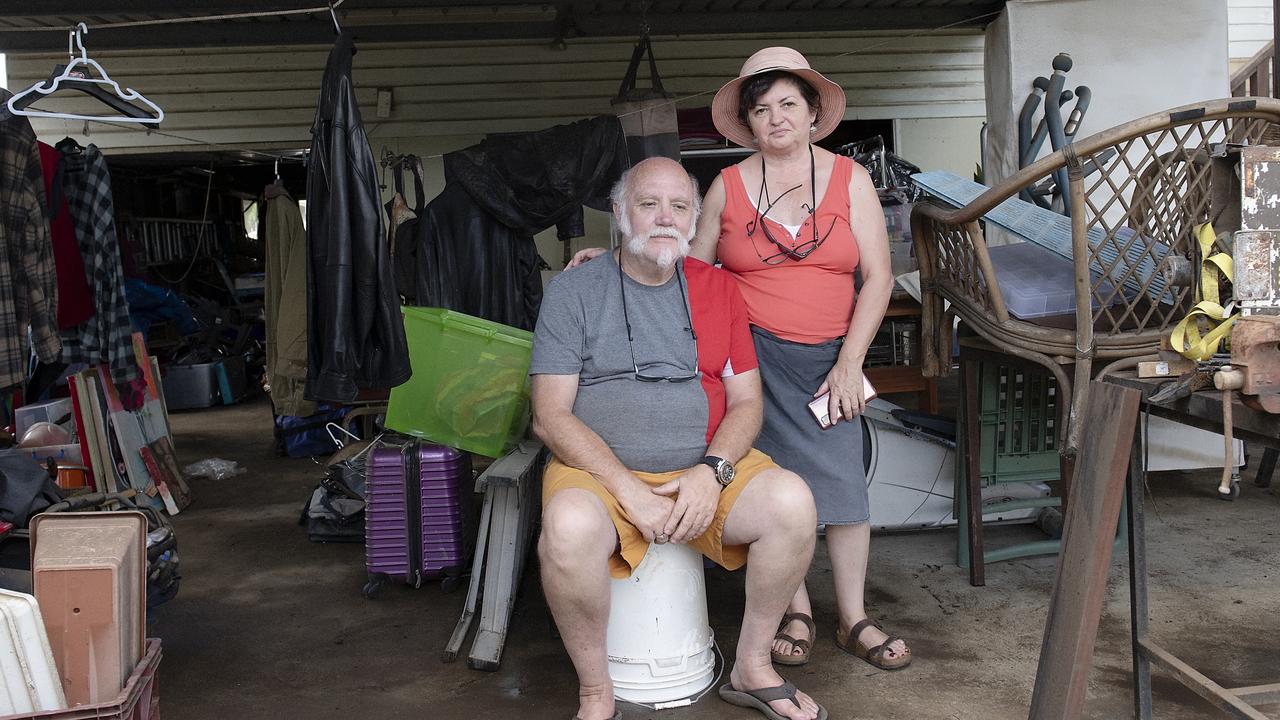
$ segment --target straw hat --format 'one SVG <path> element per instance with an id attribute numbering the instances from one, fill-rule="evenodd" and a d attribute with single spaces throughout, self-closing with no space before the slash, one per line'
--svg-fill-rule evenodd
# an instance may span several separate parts
<path id="1" fill-rule="evenodd" d="M 731 141 L 744 147 L 753 147 L 755 138 L 749 127 L 739 118 L 740 87 L 742 83 L 752 76 L 775 70 L 786 71 L 806 80 L 818 93 L 821 106 L 811 140 L 816 141 L 828 136 L 843 119 L 846 102 L 845 93 L 841 87 L 811 68 L 808 62 L 800 52 L 787 47 L 768 47 L 757 52 L 746 60 L 738 77 L 725 84 L 715 95 L 711 107 L 712 120 L 718 131 Z"/>

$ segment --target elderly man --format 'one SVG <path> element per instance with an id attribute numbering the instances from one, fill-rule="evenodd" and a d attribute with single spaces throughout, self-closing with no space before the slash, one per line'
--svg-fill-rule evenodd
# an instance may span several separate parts
<path id="1" fill-rule="evenodd" d="M 686 543 L 729 570 L 747 564 L 746 607 L 730 682 L 719 689 L 722 699 L 758 710 L 768 718 L 825 719 L 826 711 L 773 671 L 769 647 L 781 617 L 808 566 L 814 544 L 815 508 L 806 484 L 751 447 L 762 419 L 761 387 L 743 301 L 730 275 L 686 256 L 700 206 L 695 183 L 675 161 L 658 158 L 643 161 L 625 175 L 613 192 L 613 213 L 626 242 L 608 258 L 564 273 L 548 286 L 536 328 L 531 366 L 534 430 L 554 454 L 543 480 L 543 529 L 539 545 L 545 594 L 579 678 L 579 720 L 619 719 L 607 666 L 606 637 L 610 600 L 609 577 L 624 578 L 641 562 L 650 543 Z"/>

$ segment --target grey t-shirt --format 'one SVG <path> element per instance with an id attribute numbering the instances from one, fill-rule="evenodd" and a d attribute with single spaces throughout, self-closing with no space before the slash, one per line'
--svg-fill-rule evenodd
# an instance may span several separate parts
<path id="1" fill-rule="evenodd" d="M 636 381 L 623 312 L 622 283 L 626 289 L 626 315 L 630 321 L 636 363 L 644 376 L 685 377 L 696 369 L 696 347 L 679 281 L 674 277 L 660 287 L 645 286 L 622 274 L 612 253 L 556 276 L 545 291 L 534 335 L 530 374 L 578 374 L 578 391 L 572 413 L 601 437 L 625 466 L 635 471 L 664 472 L 693 467 L 705 454 L 709 412 L 707 398 L 699 378 L 682 383 Z"/>

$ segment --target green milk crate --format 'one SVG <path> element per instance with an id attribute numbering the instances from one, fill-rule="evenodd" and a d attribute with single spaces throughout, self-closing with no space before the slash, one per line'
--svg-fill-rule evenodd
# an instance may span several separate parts
<path id="1" fill-rule="evenodd" d="M 1059 479 L 1059 446 L 1058 433 L 1059 395 L 1056 381 L 1047 370 L 989 362 L 978 362 L 978 413 L 981 427 L 980 460 L 980 475 L 983 488 L 994 484 L 1036 481 L 1047 482 Z"/>
<path id="2" fill-rule="evenodd" d="M 403 307 L 403 313 L 413 375 L 408 382 L 392 390 L 385 423 L 391 429 L 465 451 L 496 458 L 508 452 L 525 434 L 530 420 L 528 371 L 533 339 L 530 332 L 441 308 Z"/>

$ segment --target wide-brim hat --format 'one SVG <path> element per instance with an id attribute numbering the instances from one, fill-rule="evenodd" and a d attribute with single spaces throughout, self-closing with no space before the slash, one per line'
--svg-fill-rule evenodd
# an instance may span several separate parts
<path id="1" fill-rule="evenodd" d="M 845 93 L 839 85 L 812 69 L 802 54 L 789 47 L 770 47 L 757 51 L 745 61 L 738 77 L 722 86 L 714 96 L 711 106 L 712 120 L 718 131 L 729 140 L 743 147 L 753 147 L 754 136 L 750 129 L 739 117 L 740 89 L 742 83 L 753 76 L 775 70 L 786 71 L 807 81 L 818 93 L 821 107 L 816 120 L 816 129 L 811 137 L 812 141 L 820 140 L 830 134 L 843 119 L 846 102 Z"/>

